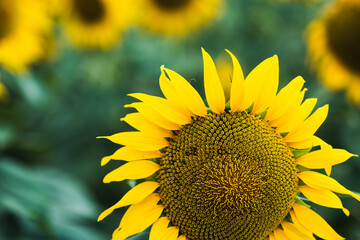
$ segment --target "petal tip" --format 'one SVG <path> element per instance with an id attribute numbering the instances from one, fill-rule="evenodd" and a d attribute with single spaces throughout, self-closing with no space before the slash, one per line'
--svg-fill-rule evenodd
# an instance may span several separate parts
<path id="1" fill-rule="evenodd" d="M 100 166 L 103 166 L 107 164 L 111 159 L 111 156 L 105 156 L 107 157 L 103 157 L 100 164 L 102 165 Z"/>

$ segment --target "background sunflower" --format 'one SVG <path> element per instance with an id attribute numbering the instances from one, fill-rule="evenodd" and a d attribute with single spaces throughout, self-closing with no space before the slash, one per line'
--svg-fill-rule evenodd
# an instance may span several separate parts
<path id="1" fill-rule="evenodd" d="M 179 36 L 192 33 L 203 25 L 207 23 L 212 19 L 218 16 L 222 6 L 223 0 L 146 0 L 140 0 L 135 3 L 137 12 L 137 21 L 140 26 L 152 32 L 167 35 L 172 35 Z"/>
<path id="2" fill-rule="evenodd" d="M 347 93 L 348 98 L 353 102 L 360 105 L 360 48 L 359 44 L 360 40 L 360 2 L 355 0 L 338 0 L 338 1 L 326 7 L 323 15 L 310 24 L 307 35 L 308 49 L 312 66 L 318 73 L 319 78 L 324 82 L 326 86 L 335 91 L 345 89 Z"/>
<path id="3" fill-rule="evenodd" d="M 44 2 L 31 0 L 16 0 L 12 1 L 0 0 L 0 64 L 2 65 L 11 71 L 20 72 L 24 71 L 29 64 L 39 60 L 46 55 L 46 39 L 49 35 L 51 30 L 51 22 L 48 10 L 48 6 Z"/>
<path id="4" fill-rule="evenodd" d="M 130 22 L 132 4 L 123 0 L 66 0 L 61 7 L 60 16 L 61 21 L 64 26 L 64 29 L 73 44 L 79 47 L 86 48 L 102 48 L 104 49 L 109 48 L 119 41 L 121 32 Z"/>
<path id="5" fill-rule="evenodd" d="M 29 66 L 26 74 L 19 75 L 9 70 L 2 61 L 0 71 L 2 83 L 8 91 L 8 100 L 0 103 L 0 177 L 0 239 L 67 239 L 71 240 L 86 239 L 90 240 L 109 239 L 112 232 L 119 222 L 126 209 L 117 209 L 99 224 L 95 222 L 101 212 L 116 202 L 135 184 L 131 181 L 114 184 L 104 184 L 100 181 L 107 173 L 121 165 L 120 161 L 111 161 L 103 167 L 99 168 L 101 158 L 116 151 L 118 147 L 109 142 L 96 140 L 96 136 L 110 135 L 116 132 L 130 131 L 134 128 L 119 120 L 135 110 L 122 107 L 134 101 L 125 94 L 135 92 L 145 92 L 152 95 L 162 96 L 158 85 L 160 66 L 166 64 L 166 68 L 175 69 L 190 81 L 204 100 L 205 98 L 201 55 L 199 51 L 203 46 L 216 60 L 227 48 L 237 56 L 246 76 L 263 59 L 277 54 L 280 62 L 280 78 L 279 89 L 288 84 L 290 80 L 300 75 L 306 80 L 306 97 L 318 97 L 317 108 L 326 104 L 330 106 L 327 120 L 317 133 L 327 143 L 355 154 L 360 154 L 360 110 L 354 105 L 349 105 L 343 92 L 334 94 L 316 80 L 318 75 L 306 66 L 307 52 L 304 31 L 311 22 L 316 19 L 321 8 L 330 1 L 309 4 L 263 0 L 224 0 L 218 16 L 183 37 L 164 38 L 161 34 L 150 34 L 148 30 L 136 26 L 136 22 L 123 35 L 121 29 L 115 44 L 108 50 L 79 51 L 69 40 L 63 29 L 61 17 L 54 17 L 53 34 L 53 44 L 47 51 L 48 57 Z M 360 208 L 358 202 L 342 197 L 344 207 L 352 213 L 347 218 L 340 209 L 329 209 L 315 204 L 316 210 L 340 235 L 352 240 L 360 239 Z M 360 192 L 360 166 L 358 158 L 351 158 L 347 163 L 333 166 L 331 176 L 353 191 Z M 128 239 L 148 239 L 150 228 L 144 232 Z M 19 53 L 24 44 L 18 39 L 17 48 L 8 53 Z M 58 14 L 57 7 L 51 7 L 50 14 Z M 40 1 L 55 4 L 57 0 Z M 16 0 L 25 6 L 24 2 L 29 0 Z M 231 58 L 225 56 L 230 63 Z"/>

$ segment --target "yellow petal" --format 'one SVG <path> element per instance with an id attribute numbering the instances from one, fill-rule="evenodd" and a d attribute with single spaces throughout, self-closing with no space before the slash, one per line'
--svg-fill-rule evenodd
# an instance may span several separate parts
<path id="1" fill-rule="evenodd" d="M 153 151 L 142 151 L 133 149 L 130 147 L 126 146 L 117 150 L 116 152 L 109 156 L 103 157 L 101 161 L 101 166 L 103 166 L 108 163 L 111 159 L 116 160 L 121 160 L 128 161 L 139 160 L 148 159 L 159 158 L 163 157 L 161 152 L 157 150 Z"/>
<path id="2" fill-rule="evenodd" d="M 344 208 L 340 199 L 337 195 L 332 192 L 328 190 L 320 189 L 315 189 L 308 186 L 300 186 L 299 189 L 306 198 L 315 203 L 326 207 L 342 209 L 347 216 L 349 216 L 349 211 L 345 208 Z"/>
<path id="3" fill-rule="evenodd" d="M 297 240 L 295 239 L 302 240 L 311 240 L 315 239 L 312 235 L 306 234 L 307 233 L 301 231 L 301 229 L 297 228 L 294 224 L 289 222 L 283 221 L 281 224 L 283 228 L 285 235 L 289 238 L 287 239 L 291 239 Z"/>
<path id="4" fill-rule="evenodd" d="M 332 146 L 323 141 L 324 142 L 319 144 L 321 148 L 322 149 L 326 150 L 328 149 L 332 149 Z M 328 176 L 330 176 L 332 169 L 332 167 L 330 166 L 326 167 L 325 166 L 325 171 Z"/>
<path id="5" fill-rule="evenodd" d="M 139 160 L 137 161 L 129 162 L 114 170 L 106 175 L 103 180 L 104 183 L 108 183 L 114 181 L 122 181 L 126 179 L 140 179 L 148 177 L 152 175 L 158 170 L 160 169 L 160 166 L 154 162 L 146 160 Z"/>
<path id="6" fill-rule="evenodd" d="M 274 100 L 269 107 L 269 108 L 265 117 L 265 120 L 267 120 L 271 121 L 281 117 L 296 101 L 297 97 L 299 94 L 305 82 L 303 78 L 299 76 L 294 79 L 286 86 L 280 90 L 280 91 L 276 96 Z"/>
<path id="7" fill-rule="evenodd" d="M 329 177 L 331 175 L 332 167 L 326 167 L 325 170 L 326 173 Z"/>
<path id="8" fill-rule="evenodd" d="M 343 149 L 330 149 L 328 150 L 319 150 L 311 152 L 297 159 L 296 160 L 296 164 L 312 169 L 320 169 L 335 165 L 344 162 L 354 155 L 350 153 Z"/>
<path id="9" fill-rule="evenodd" d="M 180 103 L 182 102 L 182 98 L 181 97 L 176 90 L 176 89 L 169 79 L 166 77 L 163 66 L 161 66 L 161 74 L 159 80 L 159 82 L 160 88 L 166 99 L 167 99 L 171 101 Z"/>
<path id="10" fill-rule="evenodd" d="M 275 235 L 274 237 L 274 232 L 271 232 L 268 237 L 269 237 L 269 240 L 276 240 Z"/>
<path id="11" fill-rule="evenodd" d="M 246 78 L 244 83 L 245 87 L 243 102 L 243 106 L 246 108 L 250 107 L 253 103 L 256 104 L 256 108 L 258 108 L 259 104 L 261 105 L 263 101 L 258 101 L 259 96 L 261 90 L 263 85 L 263 82 L 267 80 L 267 74 L 269 74 L 274 70 L 273 68 L 275 64 L 277 58 L 276 56 L 268 58 L 254 68 Z M 257 101 L 257 103 L 254 103 L 255 102 L 253 101 Z"/>
<path id="12" fill-rule="evenodd" d="M 295 215 L 295 213 L 293 209 L 292 208 L 289 212 L 291 217 L 291 221 L 292 220 L 295 227 L 301 231 L 301 232 L 310 237 L 310 238 L 315 240 L 314 236 L 313 235 L 313 231 L 311 230 L 309 230 L 302 225 L 300 221 L 299 221 Z"/>
<path id="13" fill-rule="evenodd" d="M 222 54 L 216 59 L 215 63 L 218 75 L 222 85 L 224 92 L 225 97 L 225 101 L 226 103 L 230 101 L 231 81 L 232 83 L 233 68 L 232 64 L 230 64 L 229 60 L 226 55 Z"/>
<path id="14" fill-rule="evenodd" d="M 160 216 L 164 208 L 162 205 L 157 205 L 160 199 L 158 194 L 153 193 L 139 203 L 131 205 L 124 215 L 121 221 L 120 225 L 120 229 L 115 235 L 113 239 L 116 240 L 123 240 L 128 237 L 143 231 L 157 220 Z"/>
<path id="15" fill-rule="evenodd" d="M 159 187 L 159 183 L 155 182 L 147 181 L 137 185 L 131 189 L 124 195 L 120 201 L 119 201 L 114 205 L 103 212 L 102 212 L 98 218 L 98 222 L 102 220 L 114 211 L 115 209 L 140 202 L 147 197 L 152 193 Z"/>
<path id="16" fill-rule="evenodd" d="M 165 68 L 164 68 L 172 83 L 180 96 L 184 96 L 182 99 L 184 106 L 185 106 L 192 112 L 196 115 L 199 116 L 206 116 L 207 112 L 206 107 L 198 92 L 193 88 L 189 82 L 185 80 L 182 76 L 175 72 L 169 69 Z"/>
<path id="17" fill-rule="evenodd" d="M 138 112 L 137 113 L 133 113 L 127 114 L 123 119 L 122 117 L 121 121 L 124 121 L 133 127 L 141 132 L 145 133 L 144 134 L 152 136 L 152 135 L 162 137 L 172 137 L 173 135 L 172 131 L 168 130 L 157 125 L 153 123 L 146 118 L 145 118 L 143 114 L 142 114 Z"/>
<path id="18" fill-rule="evenodd" d="M 336 240 L 338 239 L 340 240 L 345 239 L 344 238 L 337 234 L 328 224 L 323 218 L 313 211 L 306 207 L 301 205 L 295 204 L 294 203 L 293 207 L 296 217 L 301 223 L 302 225 L 310 231 L 314 232 L 314 234 L 324 239 L 332 239 Z"/>
<path id="19" fill-rule="evenodd" d="M 340 184 L 334 179 L 325 175 L 321 174 L 317 172 L 307 171 L 302 172 L 298 173 L 298 177 L 307 185 L 310 187 L 317 189 L 323 189 L 328 190 L 339 193 L 349 195 L 360 201 L 360 196 L 359 196 L 348 190 Z"/>
<path id="20" fill-rule="evenodd" d="M 260 90 L 254 100 L 254 103 L 252 111 L 254 114 L 262 112 L 272 103 L 276 95 L 278 89 L 279 79 L 279 64 L 277 55 L 275 55 L 270 59 L 269 64 L 265 72 L 258 76 L 259 78 L 261 77 L 265 78 L 264 79 L 260 81 L 262 82 Z"/>
<path id="21" fill-rule="evenodd" d="M 209 54 L 202 48 L 203 59 L 204 69 L 204 85 L 206 98 L 210 108 L 211 108 L 213 112 L 218 113 L 222 113 L 225 109 L 225 97 L 222 85 L 217 72 L 216 69 L 215 65 Z"/>
<path id="22" fill-rule="evenodd" d="M 327 148 L 327 146 L 331 146 L 329 147 L 332 148 L 331 145 L 328 144 L 324 141 L 318 137 L 317 136 L 313 136 L 313 146 L 321 146 L 322 150 L 324 147 Z"/>
<path id="23" fill-rule="evenodd" d="M 160 114 L 154 109 L 152 107 L 145 104 L 141 102 L 136 102 L 131 104 L 125 105 L 125 107 L 130 107 L 134 108 L 139 112 L 143 114 L 148 120 L 161 127 L 170 130 L 180 130 L 182 126 L 171 121 L 164 117 Z"/>
<path id="24" fill-rule="evenodd" d="M 321 146 L 328 145 L 328 144 L 318 137 L 313 135 L 309 138 L 298 142 L 289 142 L 287 143 L 289 147 L 300 149 L 304 149 L 311 148 L 315 146 Z"/>
<path id="25" fill-rule="evenodd" d="M 149 240 L 177 240 L 179 231 L 179 229 L 175 227 L 168 227 L 170 220 L 169 221 L 168 217 L 161 217 L 163 218 L 159 218 L 153 225 L 150 232 Z"/>
<path id="26" fill-rule="evenodd" d="M 304 90 L 300 92 L 296 98 L 296 100 L 291 106 L 281 117 L 276 119 L 269 122 L 271 126 L 277 127 L 276 131 L 279 133 L 289 132 L 292 128 L 293 129 L 296 123 L 296 119 L 299 118 L 299 111 L 300 111 L 305 107 L 309 105 L 314 102 L 313 99 L 306 99 L 302 105 L 301 103 L 303 100 L 306 90 Z M 315 102 L 316 104 L 316 99 Z"/>
<path id="27" fill-rule="evenodd" d="M 182 235 L 178 237 L 177 240 L 188 240 L 185 235 Z"/>
<path id="28" fill-rule="evenodd" d="M 139 150 L 148 151 L 152 151 L 156 150 L 161 149 L 169 145 L 168 141 L 165 139 L 160 137 L 154 136 L 148 136 L 141 132 L 120 132 L 122 133 L 118 133 L 111 136 L 106 137 L 102 136 L 97 138 L 104 138 L 108 139 L 113 142 L 119 144 L 129 146 L 132 148 Z"/>
<path id="29" fill-rule="evenodd" d="M 233 75 L 230 93 L 230 104 L 231 110 L 232 112 L 245 110 L 246 108 L 243 104 L 244 93 L 245 89 L 244 81 L 244 77 L 242 69 L 237 59 L 230 51 L 226 50 L 231 57 L 232 58 L 233 66 Z"/>
<path id="30" fill-rule="evenodd" d="M 138 99 L 145 103 L 146 105 L 150 106 L 163 116 L 169 120 L 175 123 L 180 125 L 184 125 L 189 123 L 192 121 L 191 117 L 185 109 L 180 105 L 162 98 L 141 93 L 134 93 L 132 94 L 127 94 L 130 96 Z"/>
<path id="31" fill-rule="evenodd" d="M 309 138 L 312 137 L 325 120 L 327 116 L 329 107 L 330 106 L 326 105 L 320 108 L 319 108 L 309 117 L 297 128 L 290 132 L 289 133 L 284 139 L 285 141 L 290 142 L 298 142 Z"/>
<path id="32" fill-rule="evenodd" d="M 294 108 L 293 111 L 293 115 L 291 119 L 281 127 L 284 133 L 285 132 L 289 132 L 299 127 L 310 114 L 313 110 L 317 102 L 317 99 L 313 98 L 309 99 L 306 99 L 298 108 Z"/>
<path id="33" fill-rule="evenodd" d="M 274 236 L 276 240 L 288 240 L 287 236 L 286 235 L 283 230 L 279 229 L 281 228 L 276 228 L 273 232 Z"/>
<path id="34" fill-rule="evenodd" d="M 183 95 L 183 93 L 177 91 L 177 90 L 170 80 L 166 77 L 164 70 L 164 68 L 162 65 L 161 70 L 161 75 L 159 81 L 160 88 L 167 100 L 168 100 L 174 103 L 180 108 L 182 112 L 189 116 L 194 116 L 194 114 L 188 108 L 184 103 L 183 99 L 187 97 Z"/>
<path id="35" fill-rule="evenodd" d="M 297 149 L 305 149 L 313 147 L 313 142 L 314 142 L 312 137 L 309 138 L 302 141 L 296 142 L 288 142 L 287 145 L 292 148 Z"/>

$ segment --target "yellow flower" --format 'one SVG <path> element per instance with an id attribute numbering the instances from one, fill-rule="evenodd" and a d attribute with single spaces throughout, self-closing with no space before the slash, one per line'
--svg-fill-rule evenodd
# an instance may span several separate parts
<path id="1" fill-rule="evenodd" d="M 4 67 L 11 71 L 19 72 L 24 71 L 29 64 L 42 58 L 45 53 L 44 45 L 46 45 L 46 38 L 50 32 L 51 28 L 51 20 L 47 10 L 47 6 L 44 2 L 36 0 L 15 0 L 11 1 L 5 0 L 0 0 L 0 64 L 4 65 Z"/>
<path id="2" fill-rule="evenodd" d="M 336 193 L 347 194 L 360 201 L 360 197 L 345 188 L 329 176 L 311 170 L 324 168 L 329 173 L 332 166 L 343 162 L 354 155 L 342 149 L 334 149 L 314 135 L 325 119 L 328 113 L 328 105 L 321 107 L 310 115 L 316 104 L 316 98 L 303 100 L 306 89 L 302 89 L 305 81 L 301 77 L 297 77 L 277 93 L 279 72 L 277 55 L 266 59 L 251 72 L 245 80 L 238 60 L 229 52 L 233 62 L 233 70 L 230 94 L 230 101 L 226 103 L 223 89 L 214 64 L 209 54 L 203 50 L 205 95 L 209 106 L 208 109 L 198 93 L 182 76 L 167 68 L 161 67 L 160 86 L 165 98 L 138 93 L 129 95 L 142 101 L 125 106 L 134 108 L 139 112 L 127 114 L 122 120 L 139 131 L 117 133 L 108 137 L 103 137 L 123 146 L 112 155 L 102 158 L 102 166 L 112 159 L 128 162 L 106 175 L 104 179 L 105 183 L 130 179 L 144 179 L 121 198 L 121 200 L 101 214 L 98 220 L 102 219 L 118 208 L 130 205 L 113 235 L 113 240 L 122 240 L 144 230 L 151 225 L 150 240 L 165 239 L 169 240 L 232 239 L 270 240 L 301 239 L 314 239 L 313 234 L 324 239 L 343 239 L 316 213 L 298 197 L 299 191 L 312 202 L 328 207 L 342 209 L 347 216 L 350 212 L 344 208 Z M 312 146 L 321 145 L 321 149 L 311 150 Z"/>
<path id="3" fill-rule="evenodd" d="M 338 0 L 335 4 L 328 6 L 323 16 L 310 24 L 308 31 L 307 42 L 310 59 L 312 63 L 312 67 L 317 70 L 319 78 L 332 90 L 336 91 L 346 89 L 348 98 L 357 104 L 360 104 L 360 48 L 359 44 L 360 40 L 360 2 L 356 0 Z"/>
<path id="4" fill-rule="evenodd" d="M 152 32 L 167 35 L 184 35 L 199 28 L 216 15 L 221 6 L 222 0 L 141 0 L 137 2 L 138 11 L 137 9 L 138 22 L 142 27 Z"/>
<path id="5" fill-rule="evenodd" d="M 109 48 L 116 44 L 120 38 L 121 31 L 130 23 L 130 9 L 127 5 L 127 1 L 121 0 L 68 0 L 64 1 L 65 6 L 62 7 L 62 16 L 61 18 L 66 32 L 69 37 L 75 46 L 86 48 L 100 48 L 104 49 Z"/>

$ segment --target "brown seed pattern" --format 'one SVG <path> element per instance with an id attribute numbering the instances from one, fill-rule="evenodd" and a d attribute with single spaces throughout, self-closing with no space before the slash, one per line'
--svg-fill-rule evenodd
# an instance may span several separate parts
<path id="1" fill-rule="evenodd" d="M 170 144 L 165 150 L 164 157 L 160 159 L 161 169 L 157 178 L 160 184 L 159 190 L 162 203 L 165 207 L 166 214 L 170 219 L 172 224 L 179 227 L 181 233 L 186 235 L 190 240 L 217 239 L 262 239 L 278 226 L 287 214 L 295 200 L 298 183 L 297 172 L 293 155 L 290 149 L 283 140 L 269 125 L 259 118 L 244 112 L 238 113 L 226 113 L 220 114 L 209 113 L 206 117 L 199 117 L 190 124 L 186 125 L 170 140 Z"/>

